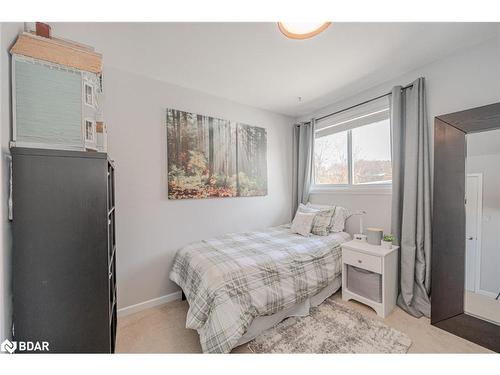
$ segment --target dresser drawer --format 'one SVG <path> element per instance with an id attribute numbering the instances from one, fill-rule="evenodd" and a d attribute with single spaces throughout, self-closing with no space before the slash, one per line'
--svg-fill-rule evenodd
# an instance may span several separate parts
<path id="1" fill-rule="evenodd" d="M 342 261 L 347 264 L 348 264 L 367 270 L 378 273 L 382 273 L 382 262 L 380 257 L 370 255 L 360 252 L 344 248 L 342 251 Z"/>

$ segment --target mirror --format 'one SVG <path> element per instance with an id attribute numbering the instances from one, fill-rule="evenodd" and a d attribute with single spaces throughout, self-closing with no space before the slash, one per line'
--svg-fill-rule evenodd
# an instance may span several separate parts
<path id="1" fill-rule="evenodd" d="M 465 266 L 464 313 L 500 325 L 500 129 L 466 134 L 467 155 L 466 160 L 466 181 L 465 185 L 466 197 L 465 212 L 466 216 L 465 237 Z"/>
<path id="2" fill-rule="evenodd" d="M 500 287 L 500 225 L 498 219 L 500 199 L 500 161 L 499 157 L 500 139 L 500 102 L 437 116 L 434 120 L 434 171 L 431 287 L 432 291 L 431 308 L 431 324 L 446 331 L 500 353 L 500 322 L 499 315 L 500 303 L 497 298 Z"/>

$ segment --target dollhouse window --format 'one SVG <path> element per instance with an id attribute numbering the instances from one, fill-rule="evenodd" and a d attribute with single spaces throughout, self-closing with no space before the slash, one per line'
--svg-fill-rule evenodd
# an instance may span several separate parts
<path id="1" fill-rule="evenodd" d="M 85 104 L 90 106 L 94 107 L 94 88 L 91 84 L 87 83 L 84 83 L 84 94 Z"/>
<path id="2" fill-rule="evenodd" d="M 94 121 L 89 120 L 85 120 L 85 139 L 86 143 L 95 143 L 96 127 L 96 125 Z"/>

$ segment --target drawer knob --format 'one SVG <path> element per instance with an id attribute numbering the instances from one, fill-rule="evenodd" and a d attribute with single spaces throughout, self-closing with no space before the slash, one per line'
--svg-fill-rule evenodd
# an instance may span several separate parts
<path id="1" fill-rule="evenodd" d="M 361 264 L 362 262 L 362 260 L 357 260 L 359 261 L 357 262 Z"/>

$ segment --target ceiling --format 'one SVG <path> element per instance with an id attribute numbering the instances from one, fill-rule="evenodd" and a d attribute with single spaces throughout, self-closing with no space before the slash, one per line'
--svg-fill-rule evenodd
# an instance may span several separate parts
<path id="1" fill-rule="evenodd" d="M 500 23 L 334 23 L 322 34 L 310 40 L 289 40 L 280 33 L 275 23 L 83 23 L 52 23 L 54 35 L 93 45 L 98 52 L 104 52 L 104 64 L 253 106 L 295 117 L 308 113 L 340 99 L 355 87 L 372 87 L 441 58 L 455 50 L 475 44 L 500 34 Z"/>

